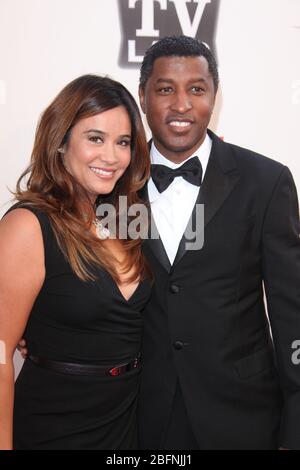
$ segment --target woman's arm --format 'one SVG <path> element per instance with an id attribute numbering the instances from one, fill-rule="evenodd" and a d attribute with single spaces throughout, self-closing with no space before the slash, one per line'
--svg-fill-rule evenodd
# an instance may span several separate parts
<path id="1" fill-rule="evenodd" d="M 13 355 L 17 344 L 25 329 L 28 318 L 35 300 L 43 284 L 45 276 L 44 255 L 44 250 L 42 234 L 39 222 L 35 215 L 28 210 L 19 208 L 9 212 L 0 222 L 0 450 L 7 450 L 12 449 L 12 435 L 14 388 L 14 378 Z"/>

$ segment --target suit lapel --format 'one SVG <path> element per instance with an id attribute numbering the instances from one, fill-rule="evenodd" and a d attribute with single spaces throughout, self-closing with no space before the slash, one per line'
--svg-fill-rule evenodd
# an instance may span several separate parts
<path id="1" fill-rule="evenodd" d="M 239 180 L 239 174 L 230 146 L 225 143 L 209 130 L 207 131 L 212 140 L 212 146 L 211 153 L 203 181 L 194 207 L 191 216 L 189 223 L 192 221 L 192 227 L 196 228 L 196 204 L 204 204 L 204 229 L 214 216 L 223 204 Z M 192 240 L 187 240 L 183 234 L 172 268 L 180 261 L 186 252 L 186 244 L 192 242 Z"/>
<path id="2" fill-rule="evenodd" d="M 143 241 L 143 247 L 144 251 L 149 251 L 156 256 L 157 259 L 167 272 L 170 272 L 171 268 L 171 264 L 163 244 L 159 235 L 159 233 L 152 214 L 150 209 L 151 218 L 149 222 L 148 239 Z M 150 204 L 148 194 L 147 183 L 139 192 L 141 199 L 145 201 L 150 208 Z M 154 234 L 154 237 L 151 237 L 151 234 Z"/>
<path id="3" fill-rule="evenodd" d="M 233 155 L 231 146 L 217 137 L 211 130 L 207 131 L 212 141 L 212 148 L 204 179 L 201 185 L 197 199 L 189 222 L 193 228 L 196 228 L 196 204 L 204 204 L 204 229 L 213 218 L 230 194 L 238 182 L 240 175 Z M 143 242 L 144 248 L 154 254 L 158 260 L 167 272 L 171 272 L 186 253 L 186 244 L 194 241 L 186 238 L 184 234 L 181 240 L 173 265 L 171 265 L 165 249 L 160 237 L 152 239 L 149 234 L 149 238 Z M 140 193 L 142 198 L 149 203 L 147 186 L 146 184 Z M 151 220 L 152 229 L 158 233 L 153 216 Z M 151 140 L 148 145 L 151 146 Z"/>

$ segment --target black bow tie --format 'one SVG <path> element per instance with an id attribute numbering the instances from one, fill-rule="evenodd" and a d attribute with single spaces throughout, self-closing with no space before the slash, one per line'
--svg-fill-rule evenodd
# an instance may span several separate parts
<path id="1" fill-rule="evenodd" d="M 196 156 L 187 161 L 182 165 L 176 169 L 172 169 L 164 165 L 158 164 L 153 164 L 151 167 L 151 176 L 155 185 L 160 193 L 166 190 L 170 184 L 171 184 L 175 177 L 182 176 L 185 180 L 194 185 L 199 186 L 201 185 L 202 177 L 202 167 L 198 157 Z"/>

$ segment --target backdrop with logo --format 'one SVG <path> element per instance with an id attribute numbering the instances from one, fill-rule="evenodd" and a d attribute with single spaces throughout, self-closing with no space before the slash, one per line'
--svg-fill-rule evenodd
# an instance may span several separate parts
<path id="1" fill-rule="evenodd" d="M 36 125 L 40 113 L 67 82 L 80 75 L 88 73 L 104 74 L 123 82 L 137 99 L 139 67 L 146 48 L 163 36 L 173 34 L 184 34 L 199 38 L 211 47 L 218 59 L 221 82 L 214 113 L 210 125 L 211 129 L 226 140 L 262 153 L 289 166 L 294 176 L 298 191 L 300 187 L 299 137 L 300 131 L 300 0 L 75 0 L 0 0 L 0 216 L 5 212 L 11 197 L 9 189 L 14 189 L 17 178 L 28 164 Z"/>

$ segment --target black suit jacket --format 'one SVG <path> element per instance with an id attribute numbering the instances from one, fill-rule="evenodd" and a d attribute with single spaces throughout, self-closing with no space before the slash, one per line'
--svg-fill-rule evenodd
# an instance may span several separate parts
<path id="1" fill-rule="evenodd" d="M 208 130 L 212 143 L 212 149 L 204 180 L 201 186 L 197 202 L 204 204 L 205 221 L 203 249 L 196 251 L 186 251 L 183 237 L 174 263 L 171 267 L 161 240 L 148 240 L 144 242 L 144 251 L 153 269 L 155 280 L 152 297 L 144 313 L 143 364 L 139 411 L 139 430 L 141 447 L 148 449 L 161 448 L 170 413 L 177 380 L 179 380 L 191 425 L 201 449 L 271 449 L 280 446 L 300 450 L 300 365 L 292 363 L 292 343 L 300 337 L 300 272 L 299 215 L 296 189 L 289 169 L 278 162 L 223 141 Z M 263 284 L 265 288 L 274 345 L 271 337 L 264 302 Z"/>

